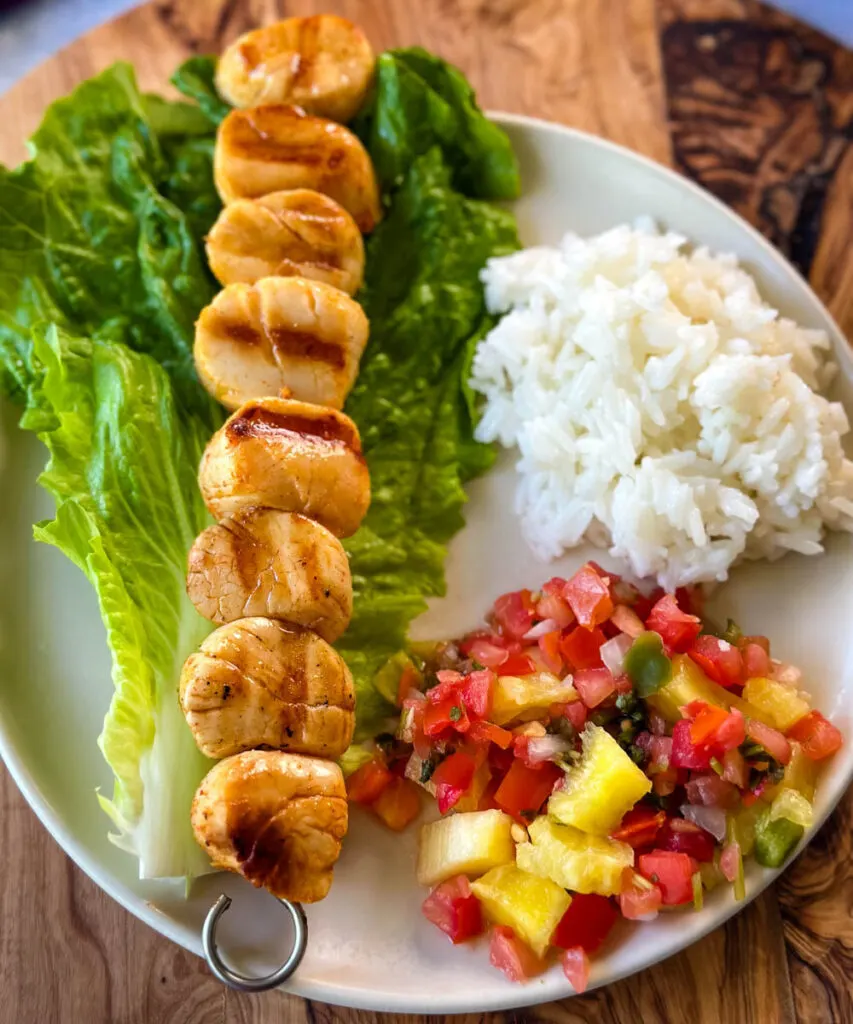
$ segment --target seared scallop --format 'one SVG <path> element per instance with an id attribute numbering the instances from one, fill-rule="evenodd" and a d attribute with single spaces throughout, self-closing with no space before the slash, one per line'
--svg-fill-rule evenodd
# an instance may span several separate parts
<path id="1" fill-rule="evenodd" d="M 323 282 L 351 295 L 357 291 L 362 282 L 365 257 L 362 236 L 350 214 L 338 203 L 329 197 L 310 189 L 296 189 L 272 193 L 254 200 L 236 200 L 224 208 L 207 237 L 206 250 L 211 270 L 223 286 L 238 283 L 252 284 L 264 277 L 277 276 L 297 276 Z"/>
<path id="2" fill-rule="evenodd" d="M 313 632 L 260 616 L 235 620 L 216 629 L 184 663 L 180 683 L 180 704 L 201 752 L 210 757 L 219 758 L 245 750 L 266 747 L 337 759 L 349 745 L 353 735 L 355 698 L 351 674 L 338 652 Z"/>
<path id="3" fill-rule="evenodd" d="M 267 398 L 247 402 L 232 415 L 208 443 L 200 464 L 199 485 L 206 505 L 213 516 L 221 520 L 253 505 L 302 514 L 319 522 L 340 538 L 351 535 L 359 526 L 370 503 L 370 481 L 357 428 L 351 419 L 341 412 L 295 400 Z"/>
<path id="4" fill-rule="evenodd" d="M 352 613 L 352 584 L 348 559 L 340 541 L 326 528 L 302 515 L 265 508 L 247 508 L 202 531 L 190 550 L 187 592 L 201 615 L 219 624 L 250 616 L 264 616 L 293 623 L 312 630 L 331 643 L 345 631 Z"/>
<path id="5" fill-rule="evenodd" d="M 265 888 L 278 897 L 301 903 L 317 902 L 327 896 L 348 824 L 346 793 L 342 772 L 333 761 L 274 751 L 251 750 L 222 760 L 212 768 L 196 791 L 190 819 L 196 839 L 207 852 L 214 867 L 238 873 L 258 887 Z"/>
<path id="6" fill-rule="evenodd" d="M 267 277 L 253 284 L 232 284 L 223 289 L 201 313 L 196 324 L 194 354 L 197 372 L 206 389 L 231 411 L 251 398 L 279 395 L 283 391 L 296 399 L 340 409 L 356 379 L 361 355 L 368 339 L 369 325 L 361 306 L 332 285 L 296 277 Z"/>
<path id="7" fill-rule="evenodd" d="M 297 107 L 282 105 L 265 105 L 246 110 L 232 110 L 219 126 L 214 153 L 214 176 L 217 189 L 225 205 L 241 198 L 255 198 L 283 190 L 310 188 L 333 198 L 350 213 L 362 232 L 370 232 L 381 217 L 378 187 L 370 158 L 358 138 L 343 126 L 305 113 Z"/>
<path id="8" fill-rule="evenodd" d="M 373 76 L 375 60 L 372 49 L 364 33 L 349 20 L 335 15 L 326 14 L 307 17 L 292 17 L 246 33 L 225 50 L 218 63 L 215 81 L 220 95 L 234 107 L 248 107 L 277 102 L 295 104 L 312 113 L 343 122 L 349 121 L 362 105 Z"/>

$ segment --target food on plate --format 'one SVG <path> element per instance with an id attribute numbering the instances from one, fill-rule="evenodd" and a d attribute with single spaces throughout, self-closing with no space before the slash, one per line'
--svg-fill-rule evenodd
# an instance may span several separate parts
<path id="1" fill-rule="evenodd" d="M 238 199 L 249 199 L 284 190 L 312 189 L 331 197 L 349 212 L 362 232 L 370 233 L 381 218 L 380 196 L 371 160 L 359 139 L 345 127 L 320 117 L 315 117 L 294 106 L 271 104 L 245 110 L 235 109 L 228 114 L 219 126 L 214 153 L 214 178 L 221 200 L 226 204 Z"/>
<path id="2" fill-rule="evenodd" d="M 249 400 L 285 393 L 298 400 L 340 409 L 353 385 L 369 331 L 367 317 L 354 300 L 332 285 L 297 277 L 266 277 L 253 284 L 232 284 L 223 289 L 201 313 L 196 324 L 194 354 L 198 376 L 209 392 L 231 411 Z"/>
<path id="3" fill-rule="evenodd" d="M 698 248 L 687 254 L 683 237 L 644 226 L 621 226 L 587 239 L 569 233 L 557 247 L 536 247 L 490 261 L 483 275 L 489 311 L 505 315 L 478 346 L 470 383 L 486 399 L 476 437 L 519 449 L 517 507 L 525 537 L 538 558 L 551 559 L 586 538 L 627 562 L 636 578 L 655 578 L 668 590 L 699 581 L 725 580 L 732 565 L 741 558 L 775 558 L 791 550 L 807 555 L 821 553 L 825 529 L 853 529 L 853 464 L 845 458 L 841 442 L 849 427 L 843 407 L 819 394 L 834 369 L 827 359 L 829 340 L 823 331 L 805 329 L 778 315 L 760 296 L 755 281 L 733 258 Z"/>
<path id="4" fill-rule="evenodd" d="M 294 189 L 272 193 L 253 199 L 236 199 L 224 208 L 206 238 L 206 253 L 212 271 L 222 285 L 241 283 L 251 284 L 270 276 L 295 276 L 323 282 L 351 295 L 361 287 L 365 260 L 362 236 L 350 214 L 339 204 L 329 197 L 310 189 Z"/>
<path id="5" fill-rule="evenodd" d="M 192 804 L 192 827 L 198 841 L 217 868 L 238 873 L 258 887 L 265 887 L 277 897 L 303 903 L 321 901 L 328 893 L 348 821 L 344 782 L 339 768 L 332 761 L 277 751 L 254 750 L 229 756 L 215 765 L 205 777 Z"/>
<path id="6" fill-rule="evenodd" d="M 329 13 L 307 17 L 292 17 L 258 28 L 239 37 L 220 56 L 216 72 L 216 86 L 221 96 L 234 107 L 250 107 L 268 103 L 293 103 L 311 113 L 342 122 L 348 122 L 361 107 L 373 78 L 375 59 L 370 43 L 360 28 L 344 18 Z"/>
<path id="7" fill-rule="evenodd" d="M 515 981 L 540 973 L 556 950 L 572 984 L 586 985 L 590 955 L 601 946 L 618 918 L 647 920 L 663 908 L 702 907 L 704 892 L 728 881 L 741 900 L 745 898 L 744 859 L 752 854 L 762 866 L 779 867 L 787 860 L 813 820 L 813 798 L 821 765 L 843 745 L 840 731 L 809 703 L 796 668 L 773 657 L 768 637 L 744 634 L 732 620 L 723 629 L 702 615 L 703 594 L 695 587 L 668 594 L 652 585 L 641 589 L 590 561 L 569 579 L 553 577 L 537 592 L 523 590 L 498 597 L 483 627 L 453 641 L 413 645 L 407 661 L 398 663 L 398 730 L 359 748 L 366 760 L 348 777 L 349 800 L 371 809 L 400 773 L 434 798 L 440 818 L 421 827 L 417 879 L 432 888 L 423 905 L 424 916 L 457 943 L 491 931 L 491 962 Z M 530 689 L 509 710 L 498 701 L 507 678 Z M 564 689 L 550 703 L 535 696 L 537 687 L 549 692 L 558 683 Z"/>
<path id="8" fill-rule="evenodd" d="M 198 651 L 189 656 L 182 670 L 179 690 L 181 707 L 200 750 L 209 757 L 219 758 L 254 748 L 272 748 L 337 759 L 350 745 L 353 733 L 355 701 L 351 673 L 338 653 L 315 633 L 263 617 L 242 618 L 219 627 L 202 642 Z"/>
<path id="9" fill-rule="evenodd" d="M 352 580 L 347 556 L 339 540 L 322 525 L 302 515 L 268 508 L 249 507 L 237 510 L 234 515 L 202 531 L 191 548 L 188 561 L 187 592 L 200 614 L 218 624 L 258 615 L 289 622 L 312 630 L 329 643 L 338 639 L 347 627 L 352 613 Z"/>
<path id="10" fill-rule="evenodd" d="M 266 398 L 247 402 L 233 414 L 207 444 L 199 469 L 199 484 L 205 502 L 212 515 L 220 519 L 231 516 L 242 508 L 258 506 L 302 514 L 318 521 L 340 538 L 355 533 L 370 503 L 370 480 L 357 428 L 350 418 L 338 411 L 288 399 Z"/>

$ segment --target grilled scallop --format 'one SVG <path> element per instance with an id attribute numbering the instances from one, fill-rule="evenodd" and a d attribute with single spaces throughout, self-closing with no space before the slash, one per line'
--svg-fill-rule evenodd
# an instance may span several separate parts
<path id="1" fill-rule="evenodd" d="M 238 283 L 252 284 L 264 277 L 277 276 L 297 276 L 323 282 L 353 295 L 362 283 L 365 257 L 362 237 L 352 217 L 335 200 L 310 189 L 296 189 L 289 191 L 275 192 L 254 200 L 236 200 L 224 208 L 207 237 L 206 248 L 211 270 L 223 286 Z"/>
<path id="2" fill-rule="evenodd" d="M 221 520 L 253 505 L 302 514 L 319 522 L 338 537 L 350 536 L 360 525 L 370 503 L 370 482 L 357 428 L 347 416 L 335 410 L 288 399 L 267 398 L 247 402 L 231 416 L 209 442 L 200 463 L 199 484 L 206 505 L 213 516 Z"/>
<path id="3" fill-rule="evenodd" d="M 333 122 L 306 114 L 297 107 L 282 105 L 265 105 L 246 110 L 232 110 L 219 126 L 214 154 L 214 176 L 217 189 L 225 205 L 241 198 L 255 198 L 283 190 L 310 188 L 331 197 L 349 212 L 362 232 L 370 232 L 381 217 L 378 188 L 372 164 L 360 141 L 347 129 Z"/>
<path id="4" fill-rule="evenodd" d="M 187 591 L 196 608 L 204 617 L 221 624 L 245 617 L 261 615 L 309 628 L 331 644 L 347 628 L 352 612 L 352 584 L 347 556 L 338 539 L 323 526 L 301 515 L 262 508 L 247 508 L 203 531 L 196 540 L 190 552 Z"/>
<path id="5" fill-rule="evenodd" d="M 231 411 L 253 397 L 277 396 L 284 390 L 296 399 L 340 409 L 354 383 L 369 331 L 368 321 L 361 307 L 352 298 L 330 285 L 297 277 L 267 277 L 252 285 L 234 284 L 223 289 L 201 313 L 196 325 L 194 355 L 197 372 L 206 389 Z"/>
<path id="6" fill-rule="evenodd" d="M 228 757 L 213 767 L 202 782 L 193 801 L 191 820 L 196 839 L 206 850 L 214 867 L 238 873 L 257 886 L 266 888 L 277 897 L 308 904 L 325 898 L 331 886 L 334 868 L 348 824 L 346 793 L 341 770 L 331 761 L 275 751 L 254 750 Z"/>
<path id="7" fill-rule="evenodd" d="M 219 92 L 233 107 L 249 107 L 267 103 L 284 103 L 295 104 L 312 113 L 342 122 L 348 121 L 361 106 L 372 80 L 375 60 L 370 44 L 361 30 L 347 19 L 327 14 L 308 17 L 293 17 L 244 34 L 222 53 L 216 72 L 216 85 Z"/>
<path id="8" fill-rule="evenodd" d="M 215 759 L 258 747 L 288 750 L 337 759 L 351 743 L 354 726 L 354 692 L 351 674 L 339 654 L 328 643 L 312 632 L 263 617 L 249 617 L 223 625 L 207 637 L 199 649 L 185 661 L 180 680 L 180 704 L 201 752 Z"/>

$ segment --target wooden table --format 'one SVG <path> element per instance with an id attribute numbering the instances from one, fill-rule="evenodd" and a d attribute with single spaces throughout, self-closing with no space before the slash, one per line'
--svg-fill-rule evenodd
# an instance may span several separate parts
<path id="1" fill-rule="evenodd" d="M 336 10 L 363 24 L 377 49 L 418 42 L 460 65 L 472 80 L 485 107 L 535 114 L 595 132 L 681 170 L 729 203 L 761 229 L 800 268 L 853 339 L 853 53 L 751 0 L 276 0 L 158 0 L 79 40 L 0 99 L 0 162 L 17 162 L 45 104 L 119 57 L 134 61 L 143 87 L 160 89 L 172 68 L 190 52 L 212 52 L 257 21 L 321 10 Z M 38 822 L 0 768 L 0 1021 L 4 1024 L 77 1024 L 286 1022 L 353 1019 L 355 1013 L 272 993 L 257 997 L 234 994 L 214 981 L 201 961 L 161 937 L 124 911 L 75 868 Z M 666 963 L 588 996 L 513 1015 L 524 1020 L 715 1024 L 853 1022 L 853 791 L 827 825 L 776 886 L 717 932 Z"/>

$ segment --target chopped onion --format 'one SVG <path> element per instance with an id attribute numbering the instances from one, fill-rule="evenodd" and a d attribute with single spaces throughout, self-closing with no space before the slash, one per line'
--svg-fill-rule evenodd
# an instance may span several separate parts
<path id="1" fill-rule="evenodd" d="M 775 681 L 793 686 L 797 686 L 802 679 L 802 673 L 800 669 L 791 664 L 785 663 L 773 662 L 773 666 L 771 676 Z"/>
<path id="2" fill-rule="evenodd" d="M 537 640 L 541 637 L 560 628 L 556 620 L 552 618 L 542 620 L 524 634 L 523 640 Z"/>
<path id="3" fill-rule="evenodd" d="M 565 737 L 558 735 L 546 735 L 539 737 L 530 737 L 527 742 L 526 759 L 532 765 L 555 759 L 564 755 L 573 749 L 573 744 Z"/>
<path id="4" fill-rule="evenodd" d="M 599 653 L 602 660 L 607 668 L 615 678 L 622 674 L 626 654 L 633 644 L 633 639 L 625 633 L 620 634 L 604 643 L 600 648 Z"/>
<path id="5" fill-rule="evenodd" d="M 732 808 L 739 803 L 740 795 L 738 788 L 714 774 L 709 775 L 697 776 L 687 782 L 685 789 L 689 803 L 693 805 L 702 805 L 707 807 Z"/>
<path id="6" fill-rule="evenodd" d="M 666 732 L 667 724 L 665 719 L 657 710 L 652 708 L 648 713 L 648 720 L 651 733 L 656 736 L 664 736 Z"/>
<path id="7" fill-rule="evenodd" d="M 698 805 L 684 804 L 680 809 L 683 817 L 712 835 L 721 843 L 726 837 L 726 814 L 722 809 L 715 807 L 709 807 Z"/>

